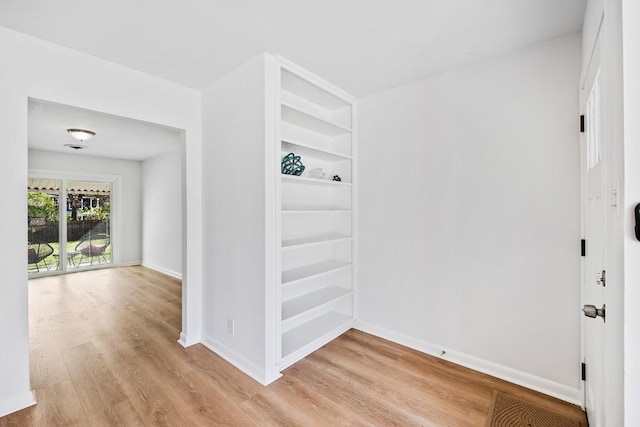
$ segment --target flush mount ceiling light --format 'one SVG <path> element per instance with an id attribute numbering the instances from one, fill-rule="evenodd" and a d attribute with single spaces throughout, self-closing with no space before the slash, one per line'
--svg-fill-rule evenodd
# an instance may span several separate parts
<path id="1" fill-rule="evenodd" d="M 71 136 L 80 141 L 83 142 L 88 140 L 95 136 L 95 132 L 89 130 L 81 129 L 67 129 L 67 131 Z"/>
<path id="2" fill-rule="evenodd" d="M 78 144 L 64 144 L 65 147 L 75 150 L 81 150 L 86 148 L 86 146 Z"/>

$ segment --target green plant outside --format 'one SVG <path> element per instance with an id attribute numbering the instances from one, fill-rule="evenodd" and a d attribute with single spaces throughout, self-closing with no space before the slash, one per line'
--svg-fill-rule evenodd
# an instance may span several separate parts
<path id="1" fill-rule="evenodd" d="M 32 192 L 28 192 L 28 219 L 41 218 L 46 221 L 57 222 L 58 218 L 58 207 L 53 198 L 46 193 L 42 192 L 38 193 Z M 102 207 L 95 207 L 87 210 L 83 209 L 79 210 L 83 213 L 83 218 L 89 220 L 105 220 L 110 218 L 110 203 L 106 202 Z M 67 215 L 67 220 L 71 220 L 71 215 Z"/>
<path id="2" fill-rule="evenodd" d="M 55 202 L 48 194 L 43 192 L 39 193 L 28 192 L 28 218 L 42 218 L 48 221 L 57 221 L 58 215 L 58 208 Z"/>
<path id="3" fill-rule="evenodd" d="M 78 210 L 82 213 L 83 219 L 88 220 L 105 220 L 109 219 L 110 215 L 110 203 L 105 203 L 105 205 L 101 207 L 95 207 L 88 210 Z M 72 215 L 67 213 L 67 221 L 72 221 Z"/>

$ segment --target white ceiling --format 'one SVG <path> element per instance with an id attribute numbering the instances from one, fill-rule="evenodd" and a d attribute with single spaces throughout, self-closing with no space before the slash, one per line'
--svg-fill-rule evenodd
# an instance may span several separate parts
<path id="1" fill-rule="evenodd" d="M 0 25 L 124 65 L 196 89 L 201 89 L 261 52 L 279 54 L 316 73 L 358 98 L 404 84 L 476 61 L 581 30 L 586 0 L 197 0 L 121 0 L 99 1 L 75 0 L 0 0 Z M 63 144 L 76 142 L 65 131 L 72 126 L 96 131 L 98 135 L 84 144 L 89 148 L 75 153 L 98 156 L 143 160 L 169 150 L 181 139 L 177 130 L 128 119 L 32 99 L 29 106 L 29 148 L 74 153 Z"/>
<path id="2" fill-rule="evenodd" d="M 98 1 L 76 0 L 0 0 L 0 25 L 38 37 L 197 89 L 201 89 L 262 51 L 281 55 L 314 72 L 354 95 L 360 97 L 404 84 L 478 60 L 550 39 L 580 31 L 585 7 L 585 0 L 228 0 L 120 0 Z"/>
<path id="3" fill-rule="evenodd" d="M 28 107 L 28 145 L 30 149 L 36 149 L 74 154 L 134 160 L 145 160 L 165 152 L 180 149 L 181 137 L 179 130 L 155 124 L 40 100 L 30 99 Z M 81 144 L 67 133 L 68 128 L 78 128 L 91 130 L 97 133 L 91 140 L 80 143 L 88 148 L 83 150 L 75 151 L 64 146 L 64 144 Z"/>

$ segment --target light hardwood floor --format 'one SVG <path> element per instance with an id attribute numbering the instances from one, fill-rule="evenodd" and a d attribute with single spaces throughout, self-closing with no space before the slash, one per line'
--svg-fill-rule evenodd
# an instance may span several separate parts
<path id="1" fill-rule="evenodd" d="M 286 370 L 283 377 L 265 388 L 199 344 L 184 350 L 176 341 L 180 333 L 181 305 L 181 285 L 178 281 L 140 266 L 92 271 L 31 280 L 29 284 L 31 347 L 31 383 L 39 404 L 0 419 L 0 426 L 67 426 L 156 425 L 179 426 L 311 426 L 358 425 L 484 426 L 493 391 L 498 390 L 528 399 L 537 404 L 586 423 L 580 408 L 497 379 L 403 347 L 358 331 L 352 330 Z"/>

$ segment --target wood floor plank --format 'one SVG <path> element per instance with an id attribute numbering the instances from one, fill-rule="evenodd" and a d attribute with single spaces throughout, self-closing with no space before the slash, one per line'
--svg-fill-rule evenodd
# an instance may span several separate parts
<path id="1" fill-rule="evenodd" d="M 320 354 L 314 356 L 321 365 L 335 367 L 335 375 L 345 375 L 353 376 L 357 370 L 357 375 L 368 379 L 371 385 L 365 388 L 361 388 L 363 393 L 374 399 L 383 401 L 416 422 L 423 420 L 447 422 L 453 424 L 460 424 L 468 419 L 472 405 L 460 398 L 464 393 L 454 393 L 447 388 L 418 381 L 405 375 L 399 375 L 395 370 L 389 369 L 392 365 L 384 365 L 372 363 L 370 361 L 354 363 L 346 357 L 341 357 L 331 361 Z M 423 404 L 430 401 L 430 405 Z"/>
<path id="2" fill-rule="evenodd" d="M 341 373 L 334 370 L 329 371 L 328 367 L 318 364 L 307 358 L 288 368 L 287 372 L 318 393 L 328 397 L 335 406 L 343 408 L 341 413 L 348 416 L 349 420 L 355 419 L 361 420 L 370 425 L 414 425 L 411 419 L 391 406 L 386 406 L 385 402 L 368 394 L 364 394 L 365 389 L 372 386 L 372 382 L 353 373 Z"/>
<path id="3" fill-rule="evenodd" d="M 194 371 L 186 374 L 182 378 L 174 377 L 170 383 L 166 383 L 170 388 L 172 399 L 178 399 L 188 406 L 194 425 L 259 426 L 235 404 L 234 398 L 199 373 Z"/>
<path id="4" fill-rule="evenodd" d="M 49 293 L 50 294 L 43 294 L 39 297 L 43 311 L 48 316 L 54 315 L 60 313 L 69 311 L 69 308 L 66 303 L 66 300 L 62 298 L 58 295 Z"/>
<path id="5" fill-rule="evenodd" d="M 128 399 L 117 380 L 107 366 L 98 350 L 90 342 L 78 346 L 66 348 L 62 352 L 70 376 L 85 412 L 101 424 L 121 425 L 116 409 L 118 404 Z"/>
<path id="6" fill-rule="evenodd" d="M 32 349 L 30 353 L 30 367 L 31 387 L 35 389 L 44 389 L 53 386 L 54 384 L 71 380 L 64 360 L 58 348 L 54 344 L 52 347 L 46 348 L 40 347 Z"/>
<path id="7" fill-rule="evenodd" d="M 100 270 L 29 280 L 31 380 L 38 404 L 0 419 L 0 426 L 219 426 L 452 426 L 459 427 L 484 425 L 494 390 L 514 395 L 578 421 L 586 427 L 585 415 L 578 407 L 490 376 L 355 330 L 349 331 L 283 372 L 283 377 L 266 388 L 199 343 L 186 349 L 176 343 L 181 329 L 181 286 L 179 281 L 143 267 L 129 267 Z"/>
<path id="8" fill-rule="evenodd" d="M 340 411 L 336 408 L 329 405 L 326 398 L 309 388 L 300 387 L 300 384 L 286 377 L 279 380 L 274 384 L 262 391 L 240 405 L 243 410 L 250 415 L 257 425 L 266 426 L 297 426 L 320 425 L 332 425 L 334 420 L 340 416 Z M 305 411 L 299 411 L 302 406 Z"/>
<path id="9" fill-rule="evenodd" d="M 145 425 L 160 425 L 164 426 L 189 425 L 189 416 L 185 411 L 185 407 L 177 402 L 172 402 L 167 396 L 165 390 L 156 377 L 150 375 L 138 359 L 132 349 L 126 349 L 126 343 L 111 350 L 108 361 L 114 374 L 137 413 L 144 421 Z"/>
<path id="10" fill-rule="evenodd" d="M 196 371 L 217 387 L 224 390 L 227 395 L 232 398 L 234 403 L 239 404 L 249 399 L 264 389 L 264 387 L 240 371 L 228 362 L 206 348 L 199 344 L 190 347 L 185 350 L 189 365 Z"/>
<path id="11" fill-rule="evenodd" d="M 429 419 L 452 419 L 463 420 L 467 418 L 472 409 L 487 410 L 487 399 L 493 391 L 488 389 L 484 395 L 477 385 L 460 376 L 440 376 L 441 370 L 411 369 L 416 365 L 403 363 L 401 358 L 390 360 L 383 352 L 372 351 L 366 346 L 360 345 L 361 342 L 353 338 L 356 334 L 345 335 L 342 346 L 327 346 L 312 356 L 320 358 L 320 363 L 325 358 L 331 358 L 336 365 L 348 369 L 354 364 L 361 373 L 365 372 L 374 379 L 377 385 L 384 384 L 386 388 L 379 390 L 385 399 L 394 402 L 395 407 L 410 413 L 421 413 Z M 423 405 L 424 400 L 435 404 L 428 406 Z M 438 408 L 446 408 L 445 412 Z M 352 363 L 356 360 L 357 364 Z"/>
<path id="12" fill-rule="evenodd" d="M 35 426 L 85 426 L 89 424 L 73 384 L 70 380 L 51 385 L 50 387 L 35 390 L 37 405 L 32 407 L 32 424 Z"/>
<path id="13" fill-rule="evenodd" d="M 0 427 L 31 427 L 34 425 L 32 419 L 33 410 L 31 407 L 24 409 L 0 418 Z"/>
<path id="14" fill-rule="evenodd" d="M 140 427 L 145 426 L 145 422 L 143 418 L 139 415 L 135 408 L 129 400 L 125 400 L 114 407 L 115 415 L 120 425 L 130 427 L 134 427 L 138 426 Z"/>

